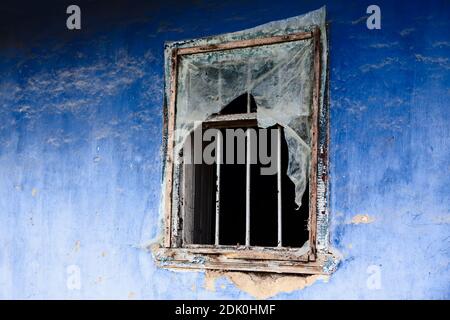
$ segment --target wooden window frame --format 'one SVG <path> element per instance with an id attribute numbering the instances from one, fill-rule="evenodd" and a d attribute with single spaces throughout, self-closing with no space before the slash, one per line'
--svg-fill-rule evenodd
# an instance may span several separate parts
<path id="1" fill-rule="evenodd" d="M 321 181 L 325 183 L 326 189 L 328 161 L 327 155 L 328 143 L 328 111 L 320 104 L 321 78 L 321 54 L 320 29 L 316 27 L 310 32 L 302 32 L 279 36 L 233 41 L 216 44 L 188 47 L 174 47 L 171 52 L 170 85 L 170 94 L 167 111 L 167 117 L 165 125 L 167 139 L 165 164 L 164 217 L 164 232 L 163 245 L 157 248 L 155 255 L 157 263 L 162 267 L 184 269 L 206 269 L 286 273 L 319 274 L 325 273 L 324 266 L 327 260 L 327 253 L 317 251 L 317 227 L 318 201 L 318 190 L 319 156 L 321 167 Z M 180 235 L 173 231 L 180 229 L 180 216 L 173 216 L 173 189 L 175 179 L 181 180 L 179 176 L 174 177 L 174 138 L 179 57 L 185 55 L 275 44 L 306 39 L 313 39 L 314 46 L 313 75 L 314 82 L 311 121 L 311 161 L 309 177 L 309 248 L 306 253 L 301 248 L 209 245 L 180 245 Z M 326 136 L 325 141 L 319 142 L 321 136 Z M 319 197 L 326 197 L 326 190 Z M 327 130 L 320 136 L 320 130 Z M 318 124 L 324 120 L 325 126 Z"/>

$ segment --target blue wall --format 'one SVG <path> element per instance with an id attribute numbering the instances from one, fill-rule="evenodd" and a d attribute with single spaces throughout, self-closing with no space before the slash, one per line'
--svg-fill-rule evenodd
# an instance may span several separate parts
<path id="1" fill-rule="evenodd" d="M 0 298 L 247 298 L 251 297 L 223 279 L 224 287 L 212 293 L 203 289 L 204 273 L 177 273 L 156 268 L 149 252 L 143 249 L 160 234 L 159 203 L 161 188 L 161 168 L 163 53 L 163 41 L 191 38 L 240 30 L 270 21 L 301 14 L 326 4 L 330 23 L 331 165 L 330 204 L 332 245 L 342 253 L 344 259 L 328 282 L 317 282 L 305 289 L 288 294 L 280 294 L 276 298 L 450 298 L 450 155 L 450 105 L 450 5 L 448 1 L 375 1 L 381 7 L 382 30 L 367 30 L 364 16 L 370 1 L 280 1 L 199 1 L 158 4 L 135 1 L 127 6 L 125 1 L 78 1 L 82 11 L 82 31 L 75 32 L 65 29 L 65 9 L 69 3 L 40 2 L 34 5 L 0 6 L 4 18 L 0 24 L 0 172 Z M 378 266 L 381 274 L 381 289 L 372 291 L 367 285 L 367 267 Z M 73 266 L 80 271 L 81 289 L 70 289 Z M 372 223 L 356 224 L 351 221 L 358 214 L 370 215 Z"/>

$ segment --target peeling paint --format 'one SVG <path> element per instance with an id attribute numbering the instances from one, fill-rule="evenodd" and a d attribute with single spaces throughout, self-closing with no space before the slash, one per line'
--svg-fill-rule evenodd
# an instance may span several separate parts
<path id="1" fill-rule="evenodd" d="M 258 299 L 265 299 L 273 297 L 281 293 L 289 293 L 297 290 L 301 290 L 312 285 L 319 280 L 326 282 L 329 280 L 329 276 L 323 275 L 297 276 L 273 274 L 250 273 L 236 272 L 227 272 L 207 271 L 205 274 L 205 281 L 204 288 L 210 291 L 216 291 L 216 280 L 220 278 L 226 278 L 238 288 L 241 290 Z"/>
<path id="2" fill-rule="evenodd" d="M 32 197 L 36 197 L 38 195 L 39 191 L 37 188 L 33 188 L 31 192 Z"/>
<path id="3" fill-rule="evenodd" d="M 433 218 L 433 222 L 437 224 L 450 224 L 450 215 L 445 215 L 447 216 L 438 216 Z"/>
<path id="4" fill-rule="evenodd" d="M 195 256 L 193 260 L 192 259 L 192 263 L 197 264 L 204 264 L 205 262 L 205 257 L 201 256 Z"/>
<path id="5" fill-rule="evenodd" d="M 378 63 L 366 64 L 360 67 L 360 69 L 362 73 L 366 73 L 371 71 L 381 69 L 394 63 L 396 63 L 398 62 L 398 58 L 392 57 L 387 57 L 382 61 Z"/>
<path id="6" fill-rule="evenodd" d="M 367 214 L 358 214 L 354 216 L 351 221 L 352 224 L 369 224 L 375 221 L 375 218 L 370 216 Z"/>
<path id="7" fill-rule="evenodd" d="M 339 266 L 340 260 L 336 259 L 332 257 L 327 257 L 327 258 L 323 267 L 323 271 L 328 274 L 330 274 L 336 271 L 338 264 Z"/>
<path id="8" fill-rule="evenodd" d="M 73 250 L 74 252 L 78 252 L 80 249 L 81 244 L 79 240 L 78 239 L 75 243 Z"/>
<path id="9" fill-rule="evenodd" d="M 404 37 L 410 34 L 415 31 L 415 28 L 406 28 L 402 30 L 398 33 L 403 37 Z"/>
<path id="10" fill-rule="evenodd" d="M 220 277 L 224 275 L 224 273 L 216 271 L 206 271 L 205 274 L 204 283 L 203 287 L 207 290 L 213 292 L 217 291 L 216 290 L 216 280 Z"/>

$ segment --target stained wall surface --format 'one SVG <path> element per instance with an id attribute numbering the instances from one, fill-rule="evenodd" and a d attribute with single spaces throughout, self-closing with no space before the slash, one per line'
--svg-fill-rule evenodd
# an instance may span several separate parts
<path id="1" fill-rule="evenodd" d="M 161 231 L 160 219 L 163 74 L 164 41 L 187 39 L 241 30 L 271 21 L 302 14 L 326 5 L 330 30 L 330 233 L 331 245 L 342 254 L 342 260 L 335 273 L 326 281 L 319 280 L 300 290 L 278 294 L 275 298 L 307 299 L 330 298 L 387 298 L 391 299 L 450 298 L 450 155 L 450 117 L 448 112 L 450 97 L 450 5 L 448 1 L 376 1 L 381 9 L 381 30 L 368 30 L 366 9 L 371 1 L 205 1 L 152 3 L 117 1 L 78 1 L 82 11 L 82 30 L 69 32 L 65 27 L 69 2 L 44 1 L 34 4 L 1 4 L 0 45 L 0 298 L 117 298 L 121 299 L 248 298 L 252 297 L 225 279 L 218 279 L 215 291 L 206 290 L 204 273 L 190 272 L 178 273 L 157 268 L 146 246 L 158 238 Z"/>

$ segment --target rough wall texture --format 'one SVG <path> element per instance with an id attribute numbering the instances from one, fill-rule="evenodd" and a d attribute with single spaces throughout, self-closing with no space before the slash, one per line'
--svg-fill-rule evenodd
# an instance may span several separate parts
<path id="1" fill-rule="evenodd" d="M 161 188 L 161 159 L 163 68 L 163 41 L 198 37 L 243 29 L 266 22 L 304 13 L 326 4 L 330 23 L 331 197 L 330 205 L 332 245 L 342 253 L 343 259 L 337 271 L 326 281 L 317 281 L 292 292 L 278 294 L 275 298 L 450 298 L 450 198 L 448 194 L 450 166 L 449 147 L 450 117 L 448 111 L 450 95 L 450 38 L 449 34 L 450 8 L 448 1 L 378 1 L 382 14 L 382 30 L 368 30 L 365 23 L 366 9 L 370 3 L 363 1 L 233 1 L 168 3 L 164 6 L 137 1 L 127 7 L 125 1 L 79 2 L 83 18 L 81 32 L 70 32 L 65 29 L 65 5 L 41 2 L 23 12 L 24 5 L 0 5 L 5 18 L 0 24 L 0 254 L 0 298 L 246 298 L 251 297 L 225 278 L 218 279 L 214 293 L 204 289 L 204 273 L 177 273 L 155 268 L 150 253 L 142 249 L 159 235 L 161 223 L 158 212 Z"/>

